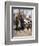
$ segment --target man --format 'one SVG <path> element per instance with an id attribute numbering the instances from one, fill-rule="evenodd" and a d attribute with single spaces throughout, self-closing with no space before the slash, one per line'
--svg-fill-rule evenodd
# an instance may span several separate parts
<path id="1" fill-rule="evenodd" d="M 21 29 L 24 29 L 24 19 L 22 15 L 20 15 L 20 17 Z"/>
<path id="2" fill-rule="evenodd" d="M 16 31 L 18 31 L 18 23 L 19 25 L 18 15 L 16 18 Z"/>

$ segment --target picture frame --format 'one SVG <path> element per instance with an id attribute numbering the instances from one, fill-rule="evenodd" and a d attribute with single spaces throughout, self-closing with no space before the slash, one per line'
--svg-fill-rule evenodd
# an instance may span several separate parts
<path id="1" fill-rule="evenodd" d="M 12 1 L 7 1 L 5 2 L 5 44 L 7 44 L 7 45 L 11 45 L 11 44 L 25 44 L 25 43 L 37 43 L 38 42 L 38 3 L 29 3 L 29 2 L 12 2 Z M 17 25 L 20 25 L 20 24 L 16 24 L 18 22 L 16 21 L 17 16 L 19 12 L 18 21 L 20 21 L 21 24 L 21 30 L 20 27 L 19 28 L 17 28 L 18 27 Z M 27 26 L 22 26 L 25 25 L 25 24 L 23 24 L 24 21 L 23 21 L 23 18 L 24 18 L 25 21 L 26 23 L 26 25 L 28 24 L 28 27 Z M 20 15 L 23 15 L 23 18 L 22 18 L 22 16 L 20 17 Z M 28 31 L 28 29 L 30 29 L 30 31 Z M 21 17 L 22 19 L 20 19 Z M 30 24 L 30 22 L 32 23 Z M 25 29 L 24 27 L 26 27 Z M 15 27 L 16 27 L 16 30 Z M 27 28 L 27 31 L 26 31 Z M 28 17 L 30 17 L 28 18 Z M 27 18 L 25 19 L 25 18 Z M 28 20 L 30 20 L 28 21 Z M 30 19 L 29 19 L 30 18 Z M 27 22 L 26 21 L 27 21 Z M 28 23 L 29 23 L 29 24 Z M 14 29 L 15 29 L 15 30 Z"/>

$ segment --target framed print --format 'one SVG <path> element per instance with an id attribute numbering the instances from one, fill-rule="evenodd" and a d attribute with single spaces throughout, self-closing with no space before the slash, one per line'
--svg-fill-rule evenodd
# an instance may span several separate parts
<path id="1" fill-rule="evenodd" d="M 5 1 L 5 44 L 10 44 L 8 45 L 13 44 L 17 44 L 30 43 L 37 43 L 38 41 L 38 4 L 36 3 L 32 3 L 24 2 L 26 3 L 22 2 L 11 2 L 7 1 L 6 3 Z"/>

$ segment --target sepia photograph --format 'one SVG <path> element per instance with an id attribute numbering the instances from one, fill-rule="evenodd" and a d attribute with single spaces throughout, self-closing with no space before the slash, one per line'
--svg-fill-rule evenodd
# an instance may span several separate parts
<path id="1" fill-rule="evenodd" d="M 31 8 L 25 7 L 27 8 L 21 7 L 12 7 L 12 38 L 13 36 L 16 37 L 22 36 L 20 37 L 25 36 L 32 36 L 32 12 L 33 8 Z M 13 32 L 14 32 L 14 33 L 13 34 Z"/>

